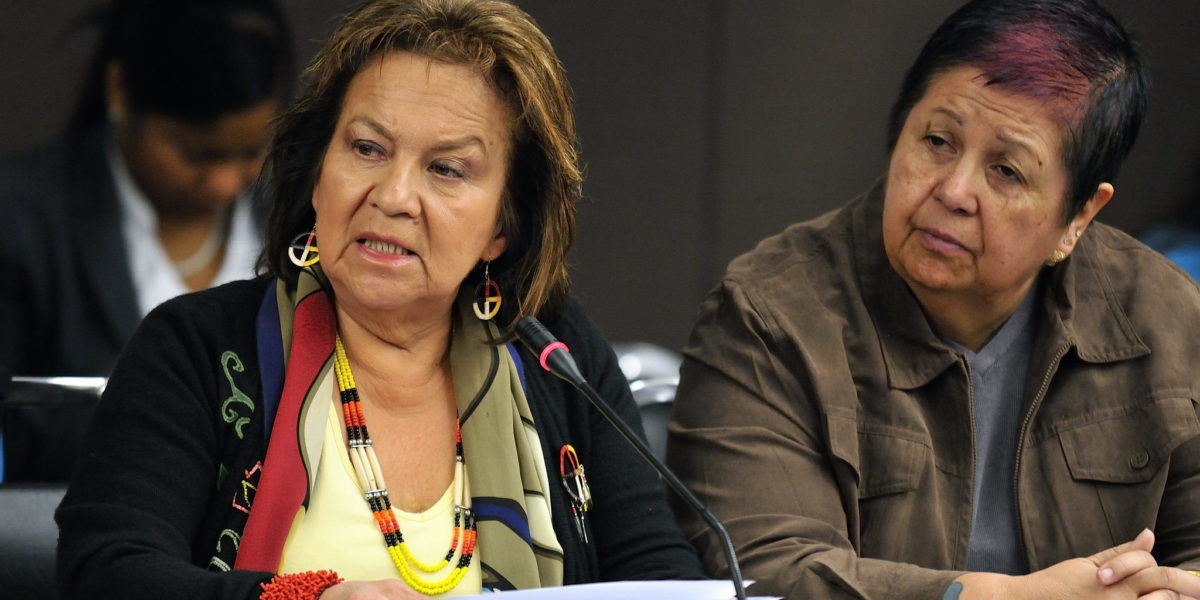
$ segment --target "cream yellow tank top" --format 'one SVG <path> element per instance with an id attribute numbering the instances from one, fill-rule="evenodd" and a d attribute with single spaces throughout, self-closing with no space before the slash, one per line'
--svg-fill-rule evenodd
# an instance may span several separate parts
<path id="1" fill-rule="evenodd" d="M 364 493 L 353 470 L 341 433 L 341 420 L 336 406 L 331 400 L 328 421 L 322 444 L 322 457 L 318 464 L 314 489 L 307 512 L 299 511 L 284 544 L 279 571 L 284 574 L 331 568 L 346 580 L 400 579 L 399 574 L 388 552 L 385 541 L 364 498 Z M 416 557 L 427 564 L 439 562 L 448 550 L 452 535 L 454 502 L 451 484 L 432 508 L 420 513 L 410 513 L 393 509 L 406 543 Z M 434 597 L 438 598 L 476 594 L 482 592 L 481 555 L 477 544 L 471 565 L 458 585 L 448 592 Z M 433 581 L 444 579 L 457 564 L 459 556 L 457 552 L 449 564 L 436 573 L 421 575 L 424 580 Z"/>

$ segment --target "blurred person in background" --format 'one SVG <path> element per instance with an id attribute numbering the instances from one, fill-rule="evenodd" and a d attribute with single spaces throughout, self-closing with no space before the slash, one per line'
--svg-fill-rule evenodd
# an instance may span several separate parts
<path id="1" fill-rule="evenodd" d="M 0 165 L 0 279 L 0 367 L 15 375 L 107 375 L 119 352 L 141 318 L 160 302 L 182 293 L 252 276 L 261 244 L 260 221 L 246 190 L 259 172 L 273 120 L 285 102 L 292 82 L 292 41 L 281 9 L 271 0 L 114 0 L 91 15 L 101 34 L 90 72 L 68 131 L 52 145 Z"/>

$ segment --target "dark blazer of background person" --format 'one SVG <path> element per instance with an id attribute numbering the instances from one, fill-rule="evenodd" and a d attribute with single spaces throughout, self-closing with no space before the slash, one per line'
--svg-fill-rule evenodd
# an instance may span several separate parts
<path id="1" fill-rule="evenodd" d="M 5 290 L 0 296 L 0 364 L 16 375 L 107 375 L 122 346 L 140 320 L 121 229 L 119 205 L 103 149 L 103 135 L 98 131 L 71 136 L 53 147 L 9 163 L 0 168 L 0 240 L 0 274 Z"/>

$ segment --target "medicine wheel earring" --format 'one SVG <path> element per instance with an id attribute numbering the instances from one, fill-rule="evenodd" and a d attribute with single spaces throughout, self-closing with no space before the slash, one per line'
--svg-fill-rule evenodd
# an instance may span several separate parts
<path id="1" fill-rule="evenodd" d="M 316 264 L 319 260 L 319 252 L 316 244 L 315 229 L 315 224 L 310 232 L 300 234 L 293 239 L 288 249 L 288 256 L 290 261 L 299 268 L 304 268 Z"/>
<path id="2" fill-rule="evenodd" d="M 477 295 L 476 299 L 472 304 L 473 310 L 478 319 L 485 321 L 489 321 L 497 315 L 502 301 L 500 288 L 497 282 L 490 279 L 489 272 L 490 261 L 485 263 L 485 267 L 484 280 Z"/>

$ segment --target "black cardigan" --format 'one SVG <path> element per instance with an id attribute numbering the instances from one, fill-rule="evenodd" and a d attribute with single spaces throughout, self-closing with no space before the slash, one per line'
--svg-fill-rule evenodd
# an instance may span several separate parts
<path id="1" fill-rule="evenodd" d="M 240 499 L 246 496 L 247 471 L 266 453 L 254 318 L 271 280 L 236 282 L 178 298 L 158 307 L 145 319 L 121 357 L 96 412 L 81 461 L 56 518 L 59 524 L 58 577 L 61 597 L 258 598 L 260 583 L 271 578 L 270 572 L 226 571 L 231 563 L 213 559 L 217 545 L 239 544 L 241 530 L 230 530 Z M 564 551 L 564 583 L 642 579 L 704 578 L 697 556 L 676 527 L 657 476 L 572 387 L 545 372 L 528 353 L 521 355 L 528 401 L 539 431 L 549 474 L 554 529 Z M 571 303 L 560 320 L 546 324 L 572 351 L 589 381 L 626 421 L 641 429 L 636 407 L 612 351 L 577 304 Z M 577 538 L 567 498 L 557 476 L 559 447 L 571 442 L 586 466 L 595 504 L 589 513 L 590 545 Z M 247 416 L 240 439 L 231 424 Z"/>

